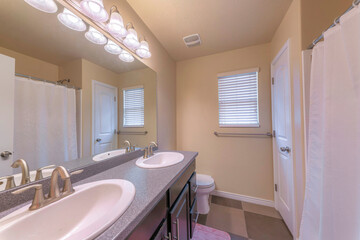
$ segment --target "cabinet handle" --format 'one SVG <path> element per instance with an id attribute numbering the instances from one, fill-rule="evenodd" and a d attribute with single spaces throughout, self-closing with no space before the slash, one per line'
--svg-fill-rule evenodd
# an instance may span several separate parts
<path id="1" fill-rule="evenodd" d="M 199 212 L 196 212 L 196 217 L 194 222 L 197 223 L 198 221 L 199 216 Z"/>
<path id="2" fill-rule="evenodd" d="M 167 235 L 164 235 L 162 239 L 172 240 L 171 233 L 169 233 L 171 232 L 167 233 Z"/>
<path id="3" fill-rule="evenodd" d="M 176 237 L 175 234 L 173 238 L 177 240 L 180 240 L 179 225 L 179 221 L 177 217 L 176 220 L 172 223 L 175 224 L 176 224 Z"/>
<path id="4" fill-rule="evenodd" d="M 195 192 L 196 193 L 198 189 L 198 185 L 195 186 L 197 187 L 193 187 L 193 192 Z"/>

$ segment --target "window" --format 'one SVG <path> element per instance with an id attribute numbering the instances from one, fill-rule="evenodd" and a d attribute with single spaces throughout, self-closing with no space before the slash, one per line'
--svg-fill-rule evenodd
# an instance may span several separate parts
<path id="1" fill-rule="evenodd" d="M 123 89 L 123 127 L 143 127 L 144 125 L 144 88 L 142 87 L 138 87 L 134 88 L 131 88 Z"/>
<path id="2" fill-rule="evenodd" d="M 251 69 L 248 70 L 226 73 L 218 75 L 218 86 L 219 108 L 219 123 L 220 127 L 259 127 L 258 106 L 258 73 L 259 69 Z"/>

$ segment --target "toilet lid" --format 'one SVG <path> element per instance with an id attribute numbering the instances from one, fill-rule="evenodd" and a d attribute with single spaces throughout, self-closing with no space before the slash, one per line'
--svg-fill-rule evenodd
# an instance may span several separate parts
<path id="1" fill-rule="evenodd" d="M 199 188 L 204 188 L 209 187 L 213 185 L 214 185 L 214 180 L 211 176 L 207 175 L 200 174 L 196 174 L 196 182 Z"/>

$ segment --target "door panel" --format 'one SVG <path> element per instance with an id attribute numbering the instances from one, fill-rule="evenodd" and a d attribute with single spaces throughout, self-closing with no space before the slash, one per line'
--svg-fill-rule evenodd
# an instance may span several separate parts
<path id="1" fill-rule="evenodd" d="M 112 150 L 117 148 L 117 136 L 116 132 L 117 128 L 117 88 L 94 81 L 93 83 L 94 99 L 94 132 L 93 136 L 94 146 L 94 154 L 96 154 Z"/>
<path id="2" fill-rule="evenodd" d="M 170 212 L 171 227 L 171 231 L 172 239 L 177 240 L 184 240 L 189 239 L 190 232 L 189 229 L 189 202 L 188 204 L 189 198 L 189 191 L 188 184 L 186 184 L 186 185 Z"/>
<path id="3" fill-rule="evenodd" d="M 14 124 L 14 108 L 15 66 L 15 59 L 4 55 L 0 54 L 0 101 L 1 115 L 2 117 L 0 127 L 0 153 L 7 151 L 13 154 L 13 146 Z M 8 175 L 8 171 L 12 162 L 12 154 L 7 157 L 0 157 L 0 176 Z"/>
<path id="4" fill-rule="evenodd" d="M 276 201 L 276 206 L 283 218 L 289 229 L 293 234 L 294 222 L 294 211 L 293 206 L 294 196 L 293 185 L 294 187 L 293 172 L 293 159 L 291 150 L 292 146 L 291 105 L 290 67 L 289 64 L 289 49 L 287 45 L 280 53 L 272 64 L 273 89 L 272 101 L 273 99 L 273 126 L 275 131 L 274 152 L 275 177 L 277 186 Z"/>

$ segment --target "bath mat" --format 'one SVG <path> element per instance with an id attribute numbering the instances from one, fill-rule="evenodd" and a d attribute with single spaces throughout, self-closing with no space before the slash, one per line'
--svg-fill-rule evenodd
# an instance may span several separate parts
<path id="1" fill-rule="evenodd" d="M 194 234 L 192 240 L 231 240 L 231 238 L 229 234 L 225 232 L 199 224 L 196 224 Z"/>

